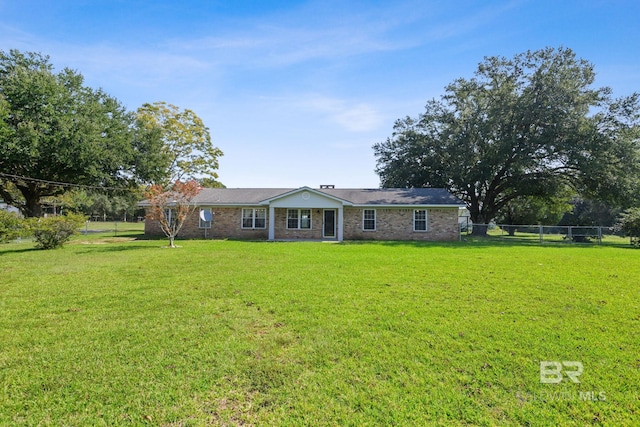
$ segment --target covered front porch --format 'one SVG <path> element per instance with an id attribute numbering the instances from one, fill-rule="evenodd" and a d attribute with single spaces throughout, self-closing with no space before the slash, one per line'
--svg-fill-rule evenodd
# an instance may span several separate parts
<path id="1" fill-rule="evenodd" d="M 315 240 L 342 241 L 344 237 L 344 206 L 349 204 L 349 202 L 324 194 L 307 187 L 304 187 L 271 199 L 266 200 L 262 203 L 268 206 L 269 212 L 268 219 L 268 240 Z"/>

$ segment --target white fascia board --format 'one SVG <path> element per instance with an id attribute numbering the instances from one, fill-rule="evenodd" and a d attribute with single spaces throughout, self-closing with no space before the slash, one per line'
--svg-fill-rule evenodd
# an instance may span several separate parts
<path id="1" fill-rule="evenodd" d="M 333 200 L 340 203 L 344 206 L 353 206 L 351 202 L 347 200 L 336 197 L 315 189 L 305 186 L 279 195 L 264 200 L 259 204 L 264 205 L 270 205 L 273 201 L 292 196 L 297 193 L 305 192 L 306 191 L 318 196 Z"/>
<path id="2" fill-rule="evenodd" d="M 137 205 L 138 207 L 143 208 L 152 207 L 152 204 L 149 202 L 139 202 Z M 174 202 L 169 202 L 164 205 L 167 207 L 173 207 L 177 206 L 178 202 L 172 201 Z M 191 206 L 202 206 L 194 202 L 189 202 L 191 203 L 187 203 L 184 205 Z"/>
<path id="3" fill-rule="evenodd" d="M 407 204 L 353 204 L 352 207 L 365 208 L 371 209 L 380 208 L 400 208 L 404 209 L 411 208 L 416 209 L 441 208 L 454 208 L 458 209 L 462 207 L 462 205 L 452 204 L 431 204 L 427 205 Z"/>
<path id="4" fill-rule="evenodd" d="M 198 206 L 202 208 L 254 208 L 264 206 L 263 202 L 258 202 L 256 203 L 199 203 Z"/>

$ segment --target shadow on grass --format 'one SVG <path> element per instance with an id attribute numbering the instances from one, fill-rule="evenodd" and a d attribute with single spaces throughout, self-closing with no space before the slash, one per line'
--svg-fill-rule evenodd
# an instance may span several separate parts
<path id="1" fill-rule="evenodd" d="M 36 251 L 40 251 L 44 249 L 34 247 L 24 248 L 20 248 L 12 249 L 4 247 L 1 247 L 0 254 L 0 256 L 8 254 L 16 254 L 29 252 Z"/>
<path id="2" fill-rule="evenodd" d="M 517 236 L 490 236 L 484 237 L 466 236 L 462 239 L 472 245 L 483 246 L 510 246 L 514 247 L 523 246 L 529 247 L 572 248 L 593 248 L 608 247 L 628 249 L 633 249 L 632 245 L 619 241 L 614 242 L 606 241 L 599 242 L 594 240 L 590 241 L 578 242 L 567 239 L 555 240 L 545 240 L 541 242 L 537 239 L 524 238 Z"/>
<path id="3" fill-rule="evenodd" d="M 626 249 L 635 249 L 630 245 L 626 245 L 619 243 L 600 243 L 594 242 L 578 243 L 561 241 L 553 242 L 541 242 L 530 240 L 520 240 L 490 236 L 485 237 L 467 236 L 463 236 L 462 240 L 456 241 L 387 241 L 365 240 L 354 240 L 342 242 L 343 244 L 356 245 L 376 244 L 386 246 L 420 248 L 433 248 L 431 247 L 458 249 L 466 249 L 500 247 L 530 247 L 553 248 L 591 248 L 612 247 Z"/>
<path id="4" fill-rule="evenodd" d="M 72 250 L 76 253 L 82 254 L 100 252 L 120 252 L 143 249 L 149 249 L 154 247 L 152 246 L 137 245 L 126 242 L 106 242 L 102 243 L 98 242 L 72 242 L 66 244 L 61 247 L 50 249 L 45 249 L 33 246 L 26 248 L 22 247 L 13 249 L 4 245 L 0 247 L 0 256 L 12 254 L 17 254 L 30 252 L 53 251 L 63 251 L 68 249 Z"/>
<path id="5" fill-rule="evenodd" d="M 560 241 L 539 243 L 538 241 L 520 240 L 490 236 L 482 238 L 473 236 L 463 236 L 462 240 L 458 241 L 391 241 L 369 240 L 346 240 L 342 242 L 336 242 L 337 245 L 345 245 L 358 246 L 373 245 L 395 247 L 418 248 L 446 248 L 464 250 L 483 248 L 516 247 L 565 248 L 579 248 L 583 249 L 609 247 L 624 249 L 638 249 L 634 246 L 617 243 L 573 243 Z M 104 242 L 99 239 L 89 239 L 84 242 L 71 242 L 63 247 L 53 250 L 64 250 L 69 246 L 74 247 L 74 251 L 79 254 L 96 253 L 111 253 L 155 249 L 169 249 L 167 239 L 163 237 L 136 236 L 130 236 L 136 240 L 122 241 L 108 241 L 112 239 L 126 238 L 124 236 L 112 237 L 103 236 Z M 14 249 L 10 248 L 11 244 L 0 245 L 0 256 L 7 254 L 16 254 L 44 250 L 36 247 L 18 247 Z M 273 242 L 224 239 L 212 241 L 221 242 L 226 240 L 258 244 L 273 244 Z M 176 241 L 179 250 L 182 241 L 205 241 L 201 239 L 181 239 Z M 143 242 L 157 242 L 158 246 L 141 243 Z M 299 243 L 295 242 L 277 242 L 284 244 Z"/>
<path id="6" fill-rule="evenodd" d="M 90 239 L 95 238 L 108 238 L 112 237 L 117 238 L 133 238 L 137 240 L 145 240 L 146 238 L 144 234 L 137 231 L 131 231 L 129 232 L 125 230 L 116 232 L 110 231 L 89 231 L 88 233 L 82 232 L 77 235 L 81 237 Z"/>
<path id="7" fill-rule="evenodd" d="M 76 253 L 80 254 L 95 253 L 108 253 L 133 251 L 146 249 L 147 250 L 156 248 L 152 246 L 148 246 L 127 244 L 91 244 L 81 245 L 83 246 L 80 250 L 76 250 Z"/>

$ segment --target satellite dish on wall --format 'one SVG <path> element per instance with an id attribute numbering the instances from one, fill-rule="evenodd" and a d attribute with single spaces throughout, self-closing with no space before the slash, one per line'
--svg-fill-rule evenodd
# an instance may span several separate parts
<path id="1" fill-rule="evenodd" d="M 206 222 L 210 222 L 212 219 L 212 214 L 210 210 L 201 210 L 199 215 L 201 220 Z"/>

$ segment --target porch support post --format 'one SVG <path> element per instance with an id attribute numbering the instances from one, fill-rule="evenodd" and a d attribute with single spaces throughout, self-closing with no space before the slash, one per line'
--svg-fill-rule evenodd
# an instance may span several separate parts
<path id="1" fill-rule="evenodd" d="M 268 219 L 269 223 L 268 240 L 275 240 L 275 209 L 272 205 L 269 208 L 269 217 Z"/>
<path id="2" fill-rule="evenodd" d="M 339 241 L 343 241 L 343 229 L 344 231 L 343 224 L 344 222 L 343 217 L 343 213 L 344 209 L 343 206 L 339 206 L 338 209 L 338 223 L 337 240 Z"/>

